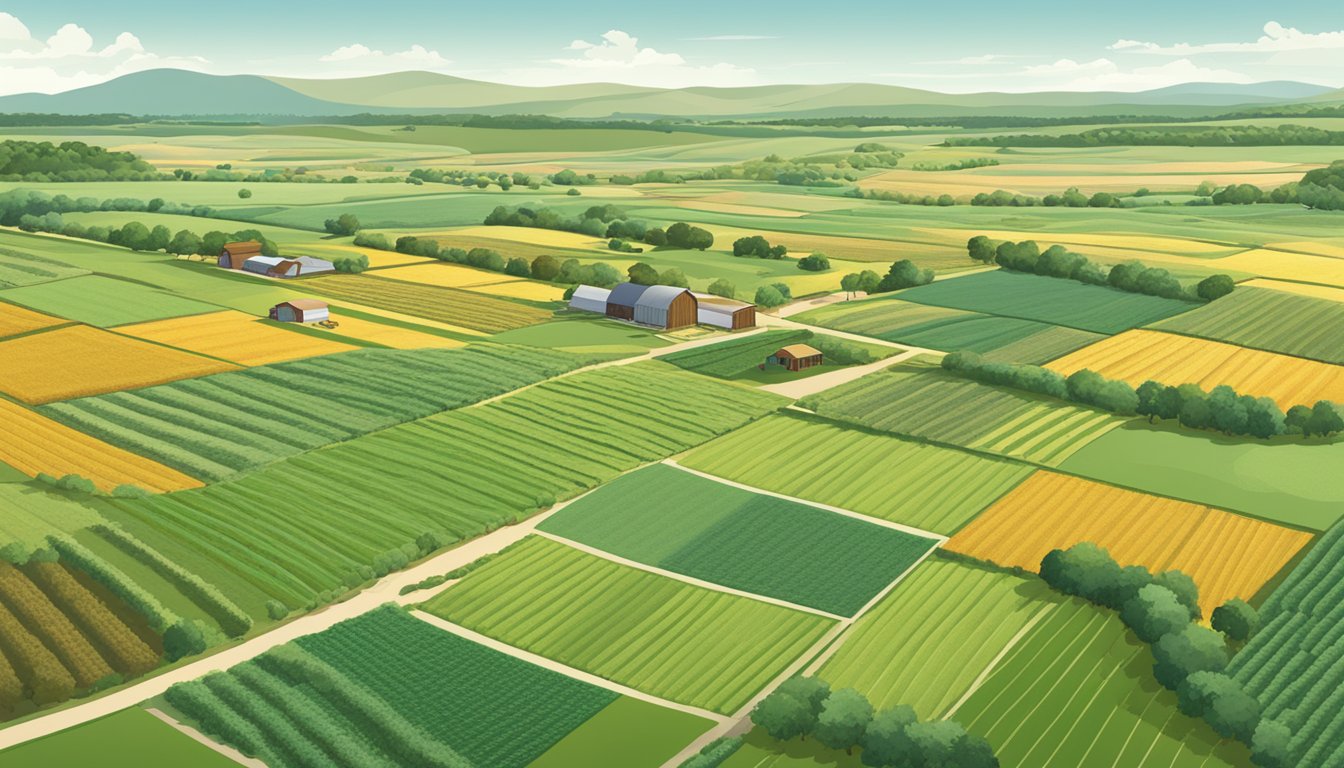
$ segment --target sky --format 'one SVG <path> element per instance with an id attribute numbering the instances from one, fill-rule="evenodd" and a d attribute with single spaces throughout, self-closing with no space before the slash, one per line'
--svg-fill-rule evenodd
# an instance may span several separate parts
<path id="1" fill-rule="evenodd" d="M 1286 79 L 1344 88 L 1344 11 L 1338 1 L 1297 0 L 1284 4 L 1227 0 L 1218 3 L 1136 0 L 1120 3 L 858 1 L 827 3 L 679 0 L 672 3 L 514 0 L 485 4 L 447 0 L 369 3 L 344 0 L 234 0 L 218 3 L 0 1 L 0 94 L 65 91 L 144 69 L 175 67 L 217 74 L 254 74 L 330 78 L 417 69 L 518 85 L 612 82 L 661 87 L 762 85 L 783 83 L 874 82 L 947 92 L 1081 90 L 1137 91 L 1189 82 L 1245 83 Z"/>

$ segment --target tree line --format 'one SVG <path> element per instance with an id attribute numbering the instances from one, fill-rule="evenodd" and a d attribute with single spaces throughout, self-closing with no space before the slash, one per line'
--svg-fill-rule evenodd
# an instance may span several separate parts
<path id="1" fill-rule="evenodd" d="M 855 273 L 848 273 L 841 278 L 840 287 L 847 295 L 847 299 L 855 292 L 863 292 L 870 295 L 904 289 L 930 283 L 934 277 L 933 269 L 921 268 L 909 259 L 902 259 L 893 262 L 884 276 L 872 270 L 865 270 Z"/>
<path id="2" fill-rule="evenodd" d="M 58 182 L 123 181 L 158 180 L 161 175 L 154 167 L 133 153 L 114 151 L 77 141 L 69 141 L 58 144 L 17 140 L 0 140 L 0 181 Z"/>
<path id="3" fill-rule="evenodd" d="M 1278 126 L 1236 125 L 1205 127 L 1121 127 L 1096 129 L 1078 133 L 1054 135 L 1036 134 L 972 137 L 949 137 L 943 146 L 1047 147 L 1150 146 L 1279 146 L 1310 145 L 1333 146 L 1344 145 L 1344 132 L 1293 124 L 1286 124 Z"/>
<path id="4" fill-rule="evenodd" d="M 704 229 L 682 222 L 675 223 L 666 228 L 650 227 L 641 221 L 629 219 L 625 211 L 615 205 L 591 206 L 579 216 L 567 216 L 550 208 L 522 206 L 497 206 L 484 220 L 484 225 L 530 227 L 573 232 L 597 238 L 614 238 L 645 243 L 654 247 L 666 247 L 688 250 L 706 250 L 714 245 L 713 234 Z"/>
<path id="5" fill-rule="evenodd" d="M 1328 167 L 1309 171 L 1305 174 L 1298 187 L 1298 199 L 1304 206 L 1324 210 L 1344 210 L 1344 160 L 1338 160 L 1331 163 Z"/>

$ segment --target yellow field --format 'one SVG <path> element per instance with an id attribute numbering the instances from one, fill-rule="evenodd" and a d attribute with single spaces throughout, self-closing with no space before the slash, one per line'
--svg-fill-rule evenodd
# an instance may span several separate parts
<path id="1" fill-rule="evenodd" d="M 36 404 L 140 387 L 235 369 L 239 366 L 80 325 L 26 336 L 0 343 L 0 391 L 24 402 Z"/>
<path id="2" fill-rule="evenodd" d="M 1279 291 L 1340 302 L 1344 302 L 1344 288 L 1290 282 L 1265 278 L 1256 278 L 1239 284 L 1243 286 L 1270 289 Z"/>
<path id="3" fill-rule="evenodd" d="M 1297 251 L 1326 256 L 1339 259 L 1344 259 L 1344 245 L 1337 245 L 1329 243 L 1305 241 L 1270 243 L 1266 244 L 1266 248 L 1289 251 Z"/>
<path id="4" fill-rule="evenodd" d="M 435 262 L 408 266 L 396 267 L 376 272 L 377 276 L 386 277 L 429 285 L 454 288 L 471 288 L 475 286 L 503 282 L 520 281 L 525 278 L 507 276 L 500 273 L 482 270 L 445 262 Z"/>
<path id="5" fill-rule="evenodd" d="M 1045 366 L 1066 375 L 1085 368 L 1112 379 L 1123 379 L 1136 387 L 1150 379 L 1169 385 L 1196 383 L 1207 389 L 1225 384 L 1244 394 L 1272 398 L 1285 410 L 1297 404 L 1311 405 L 1319 400 L 1344 401 L 1344 367 L 1202 339 L 1146 330 L 1131 330 L 1088 346 L 1049 363 Z"/>
<path id="6" fill-rule="evenodd" d="M 4 303 L 0 303 L 0 338 L 11 336 L 69 322 L 67 320 L 33 311 L 19 306 Z"/>
<path id="7" fill-rule="evenodd" d="M 490 335 L 480 331 L 407 314 L 364 305 L 348 301 L 341 301 L 339 305 L 330 305 L 330 311 L 334 314 L 340 315 L 340 308 L 411 324 L 439 329 L 462 335 L 477 337 L 485 337 Z"/>
<path id="8" fill-rule="evenodd" d="M 332 312 L 331 318 L 339 324 L 335 329 L 317 329 L 336 338 L 343 337 L 371 342 L 395 349 L 443 348 L 455 348 L 465 346 L 465 342 L 443 337 Z"/>
<path id="9" fill-rule="evenodd" d="M 1322 255 L 1314 255 L 1274 250 L 1266 248 L 1248 250 L 1228 257 L 1203 261 L 1204 266 L 1215 269 L 1235 271 L 1284 280 L 1323 284 L 1330 286 L 1344 287 L 1344 260 Z"/>
<path id="10" fill-rule="evenodd" d="M 1311 534 L 1244 517 L 1210 507 L 1153 496 L 1042 470 L 1038 471 L 950 539 L 947 549 L 1007 566 L 1017 566 L 1036 571 L 1047 552 L 1087 540 L 1106 548 L 1120 565 L 1140 564 L 1155 572 L 1178 568 L 1192 577 L 1198 586 L 1204 617 L 1230 597 L 1250 598 L 1310 541 Z"/>
<path id="11" fill-rule="evenodd" d="M 1061 193 L 1075 186 L 1087 194 L 1098 192 L 1131 193 L 1145 186 L 1154 192 L 1193 192 L 1205 179 L 1219 186 L 1248 183 L 1268 189 L 1299 179 L 1312 166 L 1272 163 L 1274 170 L 1236 170 L 1237 163 L 1219 164 L 1215 170 L 1192 170 L 1183 166 L 1208 164 L 1163 163 L 1118 165 L 1112 164 L 1013 163 L 949 172 L 929 172 L 910 169 L 893 169 L 860 181 L 861 188 L 925 195 L 951 194 L 955 197 L 969 197 L 981 192 L 991 192 L 1000 189 L 1019 194 L 1038 196 Z M 960 158 L 942 158 L 922 154 L 905 162 L 948 163 Z"/>
<path id="12" fill-rule="evenodd" d="M 200 487 L 201 482 L 175 470 L 111 445 L 45 417 L 32 410 L 0 398 L 0 461 L 30 475 L 46 473 L 59 477 L 69 474 L 76 474 L 91 480 L 101 491 L 110 492 L 119 485 L 130 484 L 153 492 L 165 492 Z"/>
<path id="13" fill-rule="evenodd" d="M 578 233 L 531 227 L 493 226 L 478 225 L 443 230 L 439 232 L 417 233 L 421 237 L 434 237 L 437 233 L 446 236 L 473 238 L 483 238 L 518 242 L 557 248 L 566 248 L 589 249 L 606 247 L 606 240 Z"/>
<path id="14" fill-rule="evenodd" d="M 316 257 L 329 259 L 336 256 L 351 254 L 364 254 L 368 259 L 370 267 L 376 268 L 428 262 L 426 258 L 397 252 L 356 246 L 348 244 L 304 242 L 300 247 L 307 251 L 312 251 Z"/>
<path id="15" fill-rule="evenodd" d="M 249 366 L 260 365 L 354 350 L 353 346 L 262 323 L 258 319 L 238 311 L 228 310 L 207 314 L 169 319 L 119 327 L 116 332 Z"/>
<path id="16" fill-rule="evenodd" d="M 475 285 L 468 289 L 473 291 L 493 295 L 536 301 L 559 301 L 563 299 L 564 289 L 554 285 L 531 280 L 518 279 L 502 281 L 498 283 Z"/>

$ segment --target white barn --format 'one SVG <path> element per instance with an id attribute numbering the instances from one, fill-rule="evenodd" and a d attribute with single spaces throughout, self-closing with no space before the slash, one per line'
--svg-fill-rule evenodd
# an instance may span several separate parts
<path id="1" fill-rule="evenodd" d="M 291 278 L 307 275 L 335 272 L 335 268 L 331 262 L 306 256 L 289 259 L 278 257 L 254 256 L 243 262 L 242 267 L 244 271 L 276 278 Z"/>
<path id="2" fill-rule="evenodd" d="M 568 306 L 572 309 L 597 313 L 605 315 L 608 299 L 611 292 L 610 290 L 588 285 L 579 285 L 573 293 Z"/>

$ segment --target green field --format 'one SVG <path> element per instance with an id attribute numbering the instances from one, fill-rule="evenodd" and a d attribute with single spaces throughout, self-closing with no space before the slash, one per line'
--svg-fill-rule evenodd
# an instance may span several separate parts
<path id="1" fill-rule="evenodd" d="M 675 454 L 749 421 L 783 402 L 775 396 L 709 379 L 655 362 L 602 369 L 548 382 L 488 405 L 440 414 L 366 435 L 328 448 L 291 457 L 236 479 L 199 489 L 143 499 L 108 499 L 106 514 L 161 551 L 188 566 L 232 574 L 231 587 L 244 589 L 230 597 L 256 615 L 264 615 L 263 603 L 271 598 L 297 609 L 325 590 L 343 591 L 372 577 L 369 567 L 390 553 L 395 561 L 415 554 L 414 539 L 430 531 L 449 541 L 472 536 L 597 485 L 643 463 Z"/>
<path id="2" fill-rule="evenodd" d="M 82 431 L 206 481 L 216 481 L 301 452 L 498 395 L 592 362 L 596 357 L 480 343 L 463 349 L 429 350 L 363 350 L 248 369 L 53 404 L 40 409 L 46 415 Z"/>
<path id="3" fill-rule="evenodd" d="M 864 693 L 878 711 L 902 704 L 911 705 L 922 720 L 941 718 L 1021 630 L 1054 611 L 1059 599 L 1040 581 L 933 557 L 923 564 L 848 631 L 842 646 L 815 674 L 836 689 L 850 686 Z"/>
<path id="4" fill-rule="evenodd" d="M 783 346 L 799 343 L 806 343 L 813 335 L 811 331 L 801 330 L 771 330 L 746 337 L 677 352 L 661 357 L 662 361 L 702 374 L 723 378 L 731 378 L 763 363 L 765 359 Z"/>
<path id="5" fill-rule="evenodd" d="M 87 270 L 29 252 L 0 246 L 0 288 L 32 285 L 61 279 L 89 274 Z"/>
<path id="6" fill-rule="evenodd" d="M 679 460 L 680 464 L 759 488 L 835 506 L 938 533 L 951 534 L 1033 471 L 1028 465 L 966 453 L 958 450 L 904 439 L 789 413 L 767 417 L 694 450 Z"/>
<path id="7" fill-rule="evenodd" d="M 406 314 L 492 334 L 547 321 L 551 316 L 550 312 L 536 307 L 463 290 L 363 275 L 331 275 L 303 281 L 303 288 L 320 294 L 372 307 Z"/>
<path id="8" fill-rule="evenodd" d="M 539 525 L 539 529 L 626 558 L 696 578 L 841 615 L 852 615 L 907 569 L 933 545 L 935 541 L 790 501 L 752 493 L 661 464 L 627 474 L 581 499 Z"/>
<path id="9" fill-rule="evenodd" d="M 1118 766 L 1169 766 L 1173 768 L 1207 768 L 1211 766 L 1249 767 L 1248 750 L 1235 742 L 1223 741 L 1203 722 L 1183 716 L 1175 708 L 1175 694 L 1159 686 L 1152 677 L 1152 657 L 1146 646 L 1129 634 L 1113 612 L 1092 606 L 1074 598 L 1047 614 L 1000 662 L 970 698 L 953 714 L 953 718 L 989 741 L 1004 768 L 1069 768 L 1102 764 Z"/>
<path id="10" fill-rule="evenodd" d="M 947 372 L 932 364 L 915 362 L 902 364 L 804 399 L 799 404 L 827 417 L 876 429 L 933 440 L 1055 467 L 1090 442 L 1123 423 L 1124 419 L 1105 412 L 976 382 Z"/>
<path id="11" fill-rule="evenodd" d="M 1101 436 L 1059 465 L 1061 470 L 1106 482 L 1240 512 L 1271 521 L 1323 531 L 1344 517 L 1344 475 L 1336 470 L 1344 459 L 1344 441 L 1305 445 L 1291 439 L 1267 443 L 1222 438 L 1216 435 L 1155 428 L 1135 422 Z"/>
<path id="12" fill-rule="evenodd" d="M 492 340 L 501 343 L 531 346 L 580 353 L 635 355 L 668 345 L 669 341 L 659 338 L 656 331 L 609 319 L 596 317 L 588 313 L 570 314 L 561 313 L 552 321 L 496 334 Z"/>
<path id="13" fill-rule="evenodd" d="M 81 530 L 100 521 L 98 514 L 89 508 L 61 496 L 42 485 L 29 482 L 26 474 L 12 482 L 0 482 L 0 548 L 12 542 L 21 542 L 29 547 L 40 547 L 47 536 L 56 533 L 70 533 Z"/>
<path id="14" fill-rule="evenodd" d="M 658 768 L 671 756 L 706 730 L 711 725 L 710 721 L 622 695 L 562 739 L 536 760 L 529 764 L 528 768 L 591 768 L 595 762 L 619 754 L 622 768 Z"/>
<path id="15" fill-rule="evenodd" d="M 88 275 L 0 291 L 0 298 L 32 309 L 101 327 L 105 327 L 215 311 L 218 307 L 132 282 L 98 275 Z"/>
<path id="16" fill-rule="evenodd" d="M 54 766 L 88 765 L 94 755 L 99 768 L 236 768 L 237 763 L 175 729 L 142 709 L 133 707 L 0 752 L 0 761 L 8 768 L 50 768 Z"/>
<path id="17" fill-rule="evenodd" d="M 440 617 L 502 641 L 663 698 L 727 714 L 732 713 L 819 639 L 833 623 L 822 617 L 703 588 L 617 564 L 535 536 L 472 572 L 459 583 L 429 601 L 424 608 Z"/>
<path id="18" fill-rule="evenodd" d="M 1156 324 L 1155 329 L 1196 336 L 1264 350 L 1314 359 L 1337 364 L 1344 363 L 1344 345 L 1339 344 L 1344 335 L 1344 304 L 1333 300 L 1253 287 L 1239 287 L 1231 294 L 1196 310 Z"/>

